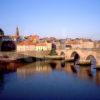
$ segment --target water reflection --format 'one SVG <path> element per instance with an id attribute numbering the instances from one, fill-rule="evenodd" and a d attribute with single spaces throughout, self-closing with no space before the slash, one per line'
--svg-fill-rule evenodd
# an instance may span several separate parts
<path id="1" fill-rule="evenodd" d="M 49 63 L 52 69 L 53 70 L 57 69 L 56 68 L 57 63 L 53 62 L 51 62 Z"/>
<path id="2" fill-rule="evenodd" d="M 98 84 L 100 84 L 100 73 L 98 70 L 96 73 L 96 69 L 91 68 L 91 66 L 83 66 L 75 65 L 75 67 L 73 63 L 66 63 L 63 61 L 40 61 L 42 62 L 38 61 L 38 62 L 32 63 L 26 66 L 21 67 L 17 68 L 17 74 L 22 76 L 25 77 L 29 76 L 35 73 L 46 73 L 46 74 L 50 73 L 55 70 L 58 71 L 63 71 L 70 74 L 74 75 L 75 74 L 79 79 L 86 80 L 91 80 L 97 83 Z"/>
<path id="3" fill-rule="evenodd" d="M 94 76 L 94 80 L 98 86 L 99 84 L 100 86 L 100 71 L 97 71 L 96 74 L 95 78 Z"/>
<path id="4" fill-rule="evenodd" d="M 0 71 L 3 73 L 7 73 L 16 72 L 17 68 L 22 66 L 23 64 L 16 62 L 13 62 L 9 63 L 0 63 Z"/>
<path id="5" fill-rule="evenodd" d="M 5 80 L 5 74 L 10 74 L 8 73 L 16 72 L 17 68 L 21 66 L 22 66 L 22 64 L 13 62 L 9 63 L 0 63 L 0 94 L 2 92 L 6 83 Z"/>
<path id="6" fill-rule="evenodd" d="M 77 71 L 74 65 L 72 65 L 70 66 L 73 73 L 77 73 Z"/>
<path id="7" fill-rule="evenodd" d="M 93 67 L 89 66 L 81 66 L 75 65 L 72 63 L 68 63 L 62 60 L 63 61 L 59 61 L 53 60 L 55 61 L 38 61 L 33 63 L 27 64 L 15 63 L 11 62 L 13 63 L 8 63 L 0 64 L 0 90 L 1 92 L 4 88 L 5 82 L 4 83 L 5 78 L 4 75 L 5 73 L 9 73 L 16 72 L 18 76 L 18 77 L 25 78 L 30 77 L 30 75 L 39 74 L 37 73 L 49 74 L 53 72 L 54 71 L 58 71 L 62 72 L 62 71 L 66 73 L 67 74 L 69 74 L 74 75 L 80 79 L 85 81 L 89 81 L 93 82 L 98 85 L 100 85 L 100 71 L 96 71 Z"/>
<path id="8" fill-rule="evenodd" d="M 18 76 L 21 76 L 25 78 L 26 77 L 36 73 L 46 73 L 46 74 L 51 72 L 52 71 L 52 67 L 50 67 L 50 64 L 46 62 L 42 61 L 37 61 L 37 62 L 26 65 L 22 67 L 17 68 L 17 72 Z"/>
<path id="9" fill-rule="evenodd" d="M 0 73 L 0 94 L 4 88 L 4 83 L 5 85 L 4 81 L 4 77 L 2 73 Z"/>
<path id="10" fill-rule="evenodd" d="M 87 67 L 84 66 L 80 67 L 80 70 L 77 75 L 80 79 L 88 79 L 92 78 L 93 74 L 92 76 L 91 69 L 91 67 L 87 66 L 85 66 Z"/>
<path id="11" fill-rule="evenodd" d="M 64 61 L 61 62 L 61 67 L 65 67 L 66 62 Z"/>

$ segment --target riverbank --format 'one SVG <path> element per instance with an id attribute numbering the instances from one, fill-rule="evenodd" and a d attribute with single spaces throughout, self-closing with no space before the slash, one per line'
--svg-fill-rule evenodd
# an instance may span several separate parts
<path id="1" fill-rule="evenodd" d="M 46 55 L 41 55 L 43 54 L 39 55 L 41 54 L 38 55 L 36 54 L 29 56 L 31 54 L 27 55 L 29 54 L 27 52 L 25 56 L 25 52 L 23 55 L 23 53 L 13 52 L 0 52 L 0 61 L 1 65 L 3 63 L 8 63 L 12 62 L 17 63 L 18 62 L 23 63 L 27 63 L 25 64 L 30 63 L 38 61 L 51 60 L 65 60 L 65 62 L 69 63 L 71 63 L 69 62 L 74 63 L 74 59 L 65 59 L 65 57 L 64 56 L 52 55 L 54 56 Z M 91 66 L 91 62 L 89 61 L 84 61 L 86 60 L 82 61 L 78 61 L 80 62 L 76 64 L 78 65 L 81 66 Z M 95 68 L 98 70 L 100 69 L 100 65 Z"/>
<path id="2" fill-rule="evenodd" d="M 52 56 L 48 56 L 50 55 L 44 56 L 35 56 L 33 57 L 20 54 L 19 55 L 15 54 L 18 56 L 10 56 L 6 55 L 0 56 L 0 63 L 4 63 L 15 62 L 28 63 L 29 62 L 30 63 L 31 62 L 38 61 L 41 60 L 39 61 L 46 60 L 62 60 L 66 59 L 62 56 L 56 56 L 58 55 Z"/>

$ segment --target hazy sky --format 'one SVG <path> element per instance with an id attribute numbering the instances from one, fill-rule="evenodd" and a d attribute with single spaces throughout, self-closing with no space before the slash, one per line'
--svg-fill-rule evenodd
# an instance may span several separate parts
<path id="1" fill-rule="evenodd" d="M 83 37 L 87 38 L 100 39 L 100 0 L 0 0 L 0 27 L 4 30 L 6 34 L 12 34 L 15 32 L 16 26 L 19 26 L 20 31 L 21 35 L 26 35 L 34 33 L 36 33 L 41 36 L 55 36 L 59 38 L 60 37 L 64 38 L 69 37 L 75 38 L 78 37 Z"/>

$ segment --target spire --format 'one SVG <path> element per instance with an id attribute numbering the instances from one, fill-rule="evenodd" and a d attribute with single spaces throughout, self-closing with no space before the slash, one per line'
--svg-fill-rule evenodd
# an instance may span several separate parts
<path id="1" fill-rule="evenodd" d="M 16 31 L 16 36 L 19 36 L 19 28 L 17 26 Z"/>

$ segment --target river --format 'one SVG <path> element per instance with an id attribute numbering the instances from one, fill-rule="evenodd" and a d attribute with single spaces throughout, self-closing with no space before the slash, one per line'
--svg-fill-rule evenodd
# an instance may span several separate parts
<path id="1" fill-rule="evenodd" d="M 31 63 L 27 64 L 15 63 L 4 64 L 0 65 L 0 100 L 100 100 L 100 71 L 96 71 L 96 69 L 93 69 L 93 66 L 74 66 L 73 63 L 66 63 L 63 61 L 38 61 L 36 62 Z"/>

